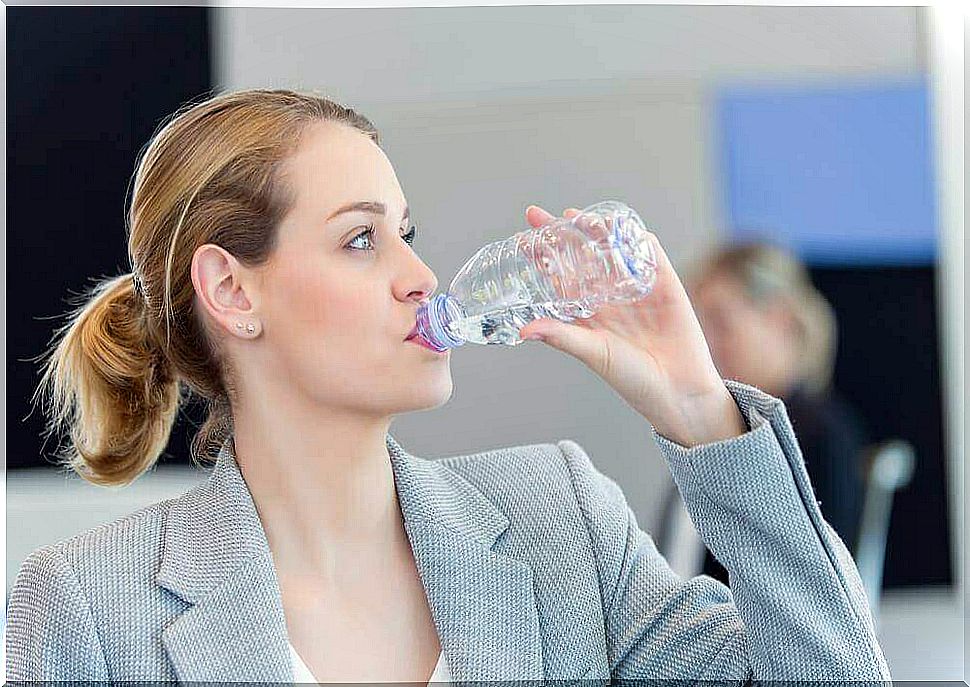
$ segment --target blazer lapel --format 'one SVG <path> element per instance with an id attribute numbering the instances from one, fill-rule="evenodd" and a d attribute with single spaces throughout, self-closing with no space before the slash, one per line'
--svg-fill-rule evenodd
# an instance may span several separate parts
<path id="1" fill-rule="evenodd" d="M 388 446 L 406 529 L 434 619 L 440 642 L 455 681 L 542 680 L 544 676 L 539 618 L 533 586 L 533 572 L 529 565 L 492 549 L 510 522 L 483 494 L 456 473 L 441 463 L 412 457 L 388 434 Z"/>
<path id="2" fill-rule="evenodd" d="M 209 479 L 173 502 L 166 518 L 162 559 L 156 582 L 192 605 L 163 630 L 161 639 L 180 681 L 292 682 L 285 617 L 273 559 L 252 497 L 235 461 L 230 439 L 223 444 Z"/>
<path id="3" fill-rule="evenodd" d="M 249 490 L 239 470 L 230 439 L 224 443 L 210 478 L 172 503 L 166 521 L 162 561 L 156 581 L 191 605 L 162 631 L 162 641 L 180 681 L 293 681 L 286 624 L 273 558 Z M 389 433 L 385 437 L 405 526 L 442 647 L 455 681 L 542 680 L 544 676 L 539 619 L 530 566 L 492 549 L 510 522 L 482 493 L 445 465 L 408 454 Z"/>

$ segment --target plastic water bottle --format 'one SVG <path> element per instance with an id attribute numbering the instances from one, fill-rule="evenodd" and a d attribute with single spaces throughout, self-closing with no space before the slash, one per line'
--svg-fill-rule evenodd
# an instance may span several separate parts
<path id="1" fill-rule="evenodd" d="M 443 351 L 468 343 L 517 345 L 522 342 L 518 331 L 529 322 L 542 317 L 551 317 L 566 321 L 589 317 L 605 304 L 639 300 L 652 291 L 656 273 L 656 254 L 643 222 L 633 209 L 618 201 L 603 201 L 586 208 L 573 218 L 558 218 L 545 225 L 517 233 L 508 238 L 483 246 L 459 270 L 446 292 L 435 295 L 420 306 L 417 315 L 417 332 L 434 350 Z"/>

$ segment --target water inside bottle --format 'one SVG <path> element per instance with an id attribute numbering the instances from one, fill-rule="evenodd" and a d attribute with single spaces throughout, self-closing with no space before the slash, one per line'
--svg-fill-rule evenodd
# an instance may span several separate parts
<path id="1" fill-rule="evenodd" d="M 464 318 L 458 322 L 458 328 L 463 338 L 471 343 L 517 345 L 524 342 L 519 334 L 519 330 L 533 320 L 545 317 L 557 317 L 554 303 L 542 303 L 508 307 Z M 559 314 L 558 319 L 570 321 L 575 318 Z"/>

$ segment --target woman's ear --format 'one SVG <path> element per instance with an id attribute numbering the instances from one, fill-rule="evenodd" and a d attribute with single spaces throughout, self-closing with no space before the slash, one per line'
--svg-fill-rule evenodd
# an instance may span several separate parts
<path id="1" fill-rule="evenodd" d="M 231 332 L 235 322 L 252 319 L 255 315 L 251 297 L 247 292 L 247 285 L 243 283 L 248 274 L 245 268 L 230 254 L 218 245 L 206 244 L 196 250 L 191 267 L 191 278 L 199 299 L 210 316 Z"/>

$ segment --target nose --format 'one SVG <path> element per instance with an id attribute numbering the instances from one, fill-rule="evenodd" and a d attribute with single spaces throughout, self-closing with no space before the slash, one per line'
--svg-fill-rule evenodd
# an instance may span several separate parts
<path id="1" fill-rule="evenodd" d="M 416 264 L 417 268 L 407 270 L 406 275 L 402 278 L 403 292 L 405 298 L 419 302 L 426 300 L 434 293 L 438 286 L 438 281 L 433 271 L 419 258 L 411 252 L 416 259 L 411 264 L 412 266 Z"/>

